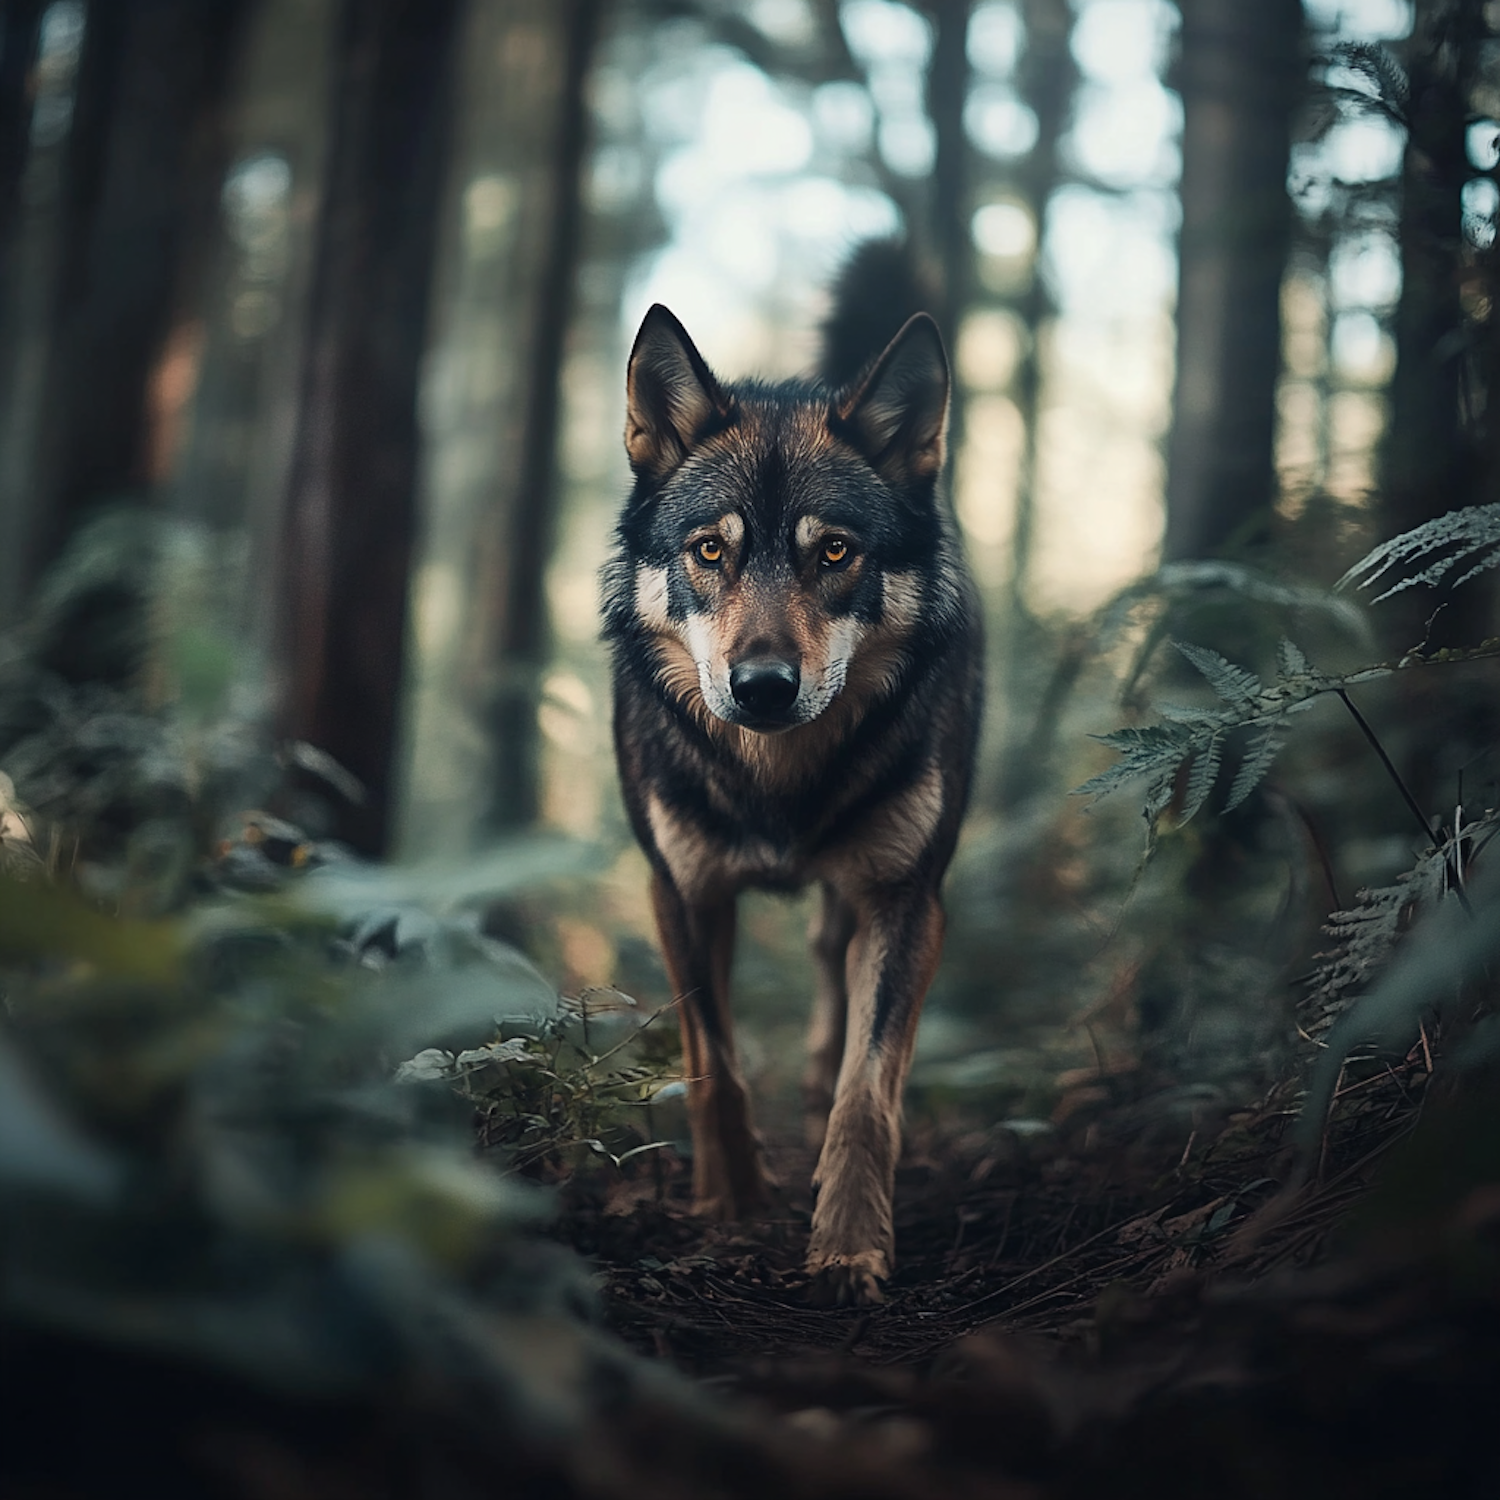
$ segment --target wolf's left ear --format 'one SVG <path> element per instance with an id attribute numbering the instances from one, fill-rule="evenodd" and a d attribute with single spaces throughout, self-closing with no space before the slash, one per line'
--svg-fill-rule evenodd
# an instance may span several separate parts
<path id="1" fill-rule="evenodd" d="M 837 396 L 830 414 L 830 428 L 860 451 L 882 477 L 895 486 L 933 479 L 944 463 L 950 387 L 949 367 L 938 328 L 930 316 L 920 312 L 907 321 L 862 380 L 849 394 Z"/>
<path id="2" fill-rule="evenodd" d="M 730 413 L 731 403 L 676 317 L 661 304 L 650 307 L 637 334 L 628 365 L 625 446 L 633 470 L 644 477 L 661 479 L 679 465 L 697 443 Z"/>

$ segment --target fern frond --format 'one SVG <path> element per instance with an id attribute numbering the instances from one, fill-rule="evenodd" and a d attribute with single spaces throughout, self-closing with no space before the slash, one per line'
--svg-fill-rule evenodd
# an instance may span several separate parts
<path id="1" fill-rule="evenodd" d="M 1226 703 L 1239 706 L 1253 702 L 1264 690 L 1259 677 L 1247 669 L 1235 665 L 1215 651 L 1188 643 L 1174 642 L 1175 647 L 1205 678 L 1215 693 Z"/>
<path id="2" fill-rule="evenodd" d="M 1433 559 L 1415 571 L 1407 571 L 1373 601 L 1378 603 L 1413 586 L 1438 584 L 1464 563 L 1472 564 L 1450 584 L 1454 587 L 1500 564 L 1500 503 L 1459 509 L 1381 543 L 1347 571 L 1335 587 L 1342 589 L 1353 581 L 1360 588 L 1369 588 L 1394 569 L 1418 565 L 1425 559 Z"/>
<path id="3" fill-rule="evenodd" d="M 1290 679 L 1302 677 L 1311 678 L 1320 676 L 1300 648 L 1290 638 L 1282 637 L 1278 644 L 1278 671 L 1282 679 Z"/>
<path id="4" fill-rule="evenodd" d="M 1200 810 L 1216 780 L 1222 757 L 1224 738 L 1222 734 L 1216 732 L 1205 747 L 1199 751 L 1193 761 L 1191 773 L 1188 780 L 1180 822 L 1186 824 Z"/>
<path id="5" fill-rule="evenodd" d="M 1196 726 L 1157 725 L 1128 728 L 1095 738 L 1121 753 L 1121 759 L 1077 788 L 1077 794 L 1100 797 L 1142 777 L 1148 777 L 1148 799 L 1163 782 L 1169 791 L 1179 766 L 1193 753 L 1197 732 Z"/>
<path id="6" fill-rule="evenodd" d="M 1174 647 L 1202 674 L 1223 705 L 1215 709 L 1164 705 L 1161 724 L 1126 729 L 1095 737 L 1120 752 L 1122 759 L 1075 790 L 1098 798 L 1138 778 L 1146 778 L 1145 815 L 1153 822 L 1170 804 L 1180 777 L 1187 771 L 1180 821 L 1185 822 L 1200 811 L 1215 785 L 1227 737 L 1236 730 L 1250 730 L 1250 745 L 1231 786 L 1226 811 L 1239 806 L 1268 774 L 1289 732 L 1288 718 L 1309 709 L 1320 695 L 1395 670 L 1383 665 L 1338 678 L 1329 678 L 1316 669 L 1297 645 L 1284 639 L 1278 651 L 1279 679 L 1267 687 L 1256 674 L 1207 648 L 1175 641 Z"/>
<path id="7" fill-rule="evenodd" d="M 1407 930 L 1423 912 L 1435 906 L 1454 884 L 1452 874 L 1457 850 L 1483 846 L 1488 834 L 1500 827 L 1500 815 L 1491 812 L 1458 830 L 1456 838 L 1425 850 L 1417 862 L 1391 885 L 1359 890 L 1353 907 L 1332 913 L 1322 931 L 1338 940 L 1336 947 L 1316 956 L 1309 991 L 1302 1004 L 1305 1034 L 1315 1037 L 1328 1030 L 1340 1013 L 1350 1008 L 1385 970 Z"/>
<path id="8" fill-rule="evenodd" d="M 1228 813 L 1238 808 L 1268 774 L 1287 737 L 1284 715 L 1273 720 L 1255 735 L 1237 771 L 1223 810 Z"/>

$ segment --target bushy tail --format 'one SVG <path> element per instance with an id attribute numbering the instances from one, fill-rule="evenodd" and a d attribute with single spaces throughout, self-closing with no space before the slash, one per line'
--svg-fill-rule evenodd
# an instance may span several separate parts
<path id="1" fill-rule="evenodd" d="M 881 352 L 908 319 L 917 312 L 937 310 L 936 290 L 922 271 L 910 246 L 900 238 L 867 241 L 855 249 L 834 282 L 832 310 L 824 323 L 820 375 L 829 386 L 837 388 L 852 383 Z"/>

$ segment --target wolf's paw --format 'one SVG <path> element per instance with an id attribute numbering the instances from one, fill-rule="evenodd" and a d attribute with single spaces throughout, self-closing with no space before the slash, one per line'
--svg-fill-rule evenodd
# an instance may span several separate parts
<path id="1" fill-rule="evenodd" d="M 811 1278 L 810 1297 L 815 1304 L 826 1306 L 868 1306 L 884 1302 L 883 1284 L 890 1274 L 888 1259 L 883 1251 L 871 1250 L 852 1254 L 809 1255 L 805 1269 Z"/>

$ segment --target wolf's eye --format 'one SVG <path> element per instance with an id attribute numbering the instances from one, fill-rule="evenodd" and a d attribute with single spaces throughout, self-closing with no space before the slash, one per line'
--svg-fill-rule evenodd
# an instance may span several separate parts
<path id="1" fill-rule="evenodd" d="M 695 554 L 699 561 L 707 566 L 716 566 L 723 560 L 723 550 L 721 542 L 716 538 L 708 538 L 698 542 L 694 549 Z"/>
<path id="2" fill-rule="evenodd" d="M 834 538 L 826 541 L 823 545 L 821 556 L 821 561 L 825 566 L 836 567 L 841 565 L 848 560 L 850 553 L 849 543 L 841 538 Z"/>

